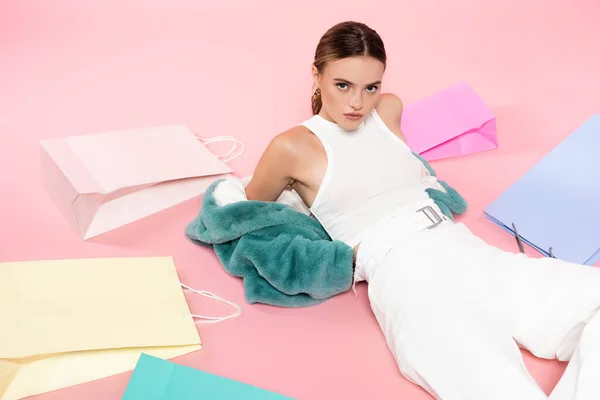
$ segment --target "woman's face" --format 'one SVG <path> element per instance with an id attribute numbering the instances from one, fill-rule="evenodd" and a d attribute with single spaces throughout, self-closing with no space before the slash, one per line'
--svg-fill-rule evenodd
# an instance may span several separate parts
<path id="1" fill-rule="evenodd" d="M 358 127 L 378 103 L 381 93 L 380 89 L 385 67 L 383 63 L 372 57 L 364 56 L 341 59 L 327 63 L 321 76 L 313 66 L 313 76 L 317 86 L 321 91 L 321 96 L 323 105 L 319 115 L 328 120 L 336 123 L 345 129 L 352 130 Z"/>

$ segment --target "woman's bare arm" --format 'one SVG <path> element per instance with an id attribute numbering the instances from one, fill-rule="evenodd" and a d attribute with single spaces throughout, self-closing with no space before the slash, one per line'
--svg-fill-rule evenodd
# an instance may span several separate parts
<path id="1" fill-rule="evenodd" d="M 246 195 L 249 200 L 270 201 L 276 201 L 288 185 L 293 183 L 293 173 L 298 158 L 293 139 L 293 129 L 280 134 L 273 138 L 259 160 L 251 180 L 246 188 Z"/>

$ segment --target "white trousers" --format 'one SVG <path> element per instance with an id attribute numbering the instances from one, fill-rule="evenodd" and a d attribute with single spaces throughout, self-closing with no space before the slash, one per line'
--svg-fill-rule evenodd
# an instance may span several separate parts
<path id="1" fill-rule="evenodd" d="M 357 253 L 356 279 L 368 281 L 368 293 L 371 306 L 402 374 L 409 380 L 425 389 L 437 400 L 600 400 L 600 269 L 549 258 L 532 258 L 520 253 L 507 252 L 488 244 L 476 236 L 463 224 L 447 220 L 432 229 L 425 229 L 432 222 L 422 213 L 398 210 L 367 231 Z M 570 361 L 563 376 L 549 398 L 539 387 L 525 367 L 519 347 L 527 349 L 537 357 Z"/>

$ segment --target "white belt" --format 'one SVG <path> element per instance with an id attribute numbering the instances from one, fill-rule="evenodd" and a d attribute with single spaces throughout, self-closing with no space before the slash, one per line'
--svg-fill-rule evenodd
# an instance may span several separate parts
<path id="1" fill-rule="evenodd" d="M 432 229 L 444 223 L 451 222 L 449 218 L 444 215 L 434 201 L 430 200 L 429 202 L 416 206 L 406 206 L 395 208 L 388 214 L 381 218 L 365 231 L 363 236 L 365 240 L 373 236 L 377 237 L 385 232 L 396 235 L 403 230 L 407 230 L 412 231 L 417 230 Z"/>
<path id="2" fill-rule="evenodd" d="M 365 231 L 361 241 L 356 260 L 355 282 L 365 279 L 365 274 L 383 259 L 393 246 L 395 242 L 411 232 L 416 232 L 428 229 L 433 229 L 443 224 L 452 223 L 452 221 L 442 213 L 438 206 L 432 201 L 420 207 L 399 207 L 379 220 Z"/>

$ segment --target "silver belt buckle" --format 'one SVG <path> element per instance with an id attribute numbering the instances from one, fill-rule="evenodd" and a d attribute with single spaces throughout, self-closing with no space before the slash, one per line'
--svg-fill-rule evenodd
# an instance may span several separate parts
<path id="1" fill-rule="evenodd" d="M 431 229 L 439 225 L 443 222 L 444 219 L 438 214 L 434 208 L 429 205 L 416 210 L 418 211 L 416 212 L 423 212 L 428 218 L 432 223 L 431 225 L 427 227 L 427 229 Z"/>

